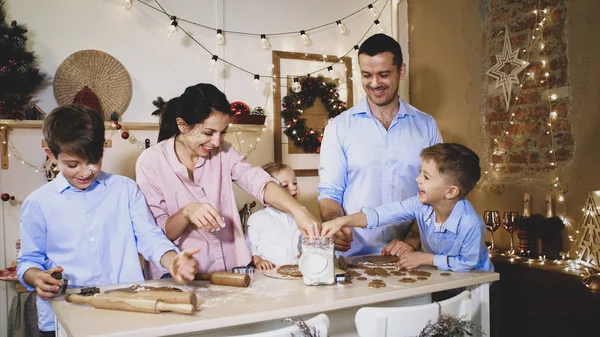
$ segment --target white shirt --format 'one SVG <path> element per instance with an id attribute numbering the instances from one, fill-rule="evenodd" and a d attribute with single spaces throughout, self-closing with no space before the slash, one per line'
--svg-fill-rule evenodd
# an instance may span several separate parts
<path id="1" fill-rule="evenodd" d="M 298 264 L 298 258 L 297 257 L 300 253 L 299 248 L 301 237 L 301 233 L 298 229 L 293 217 L 272 207 L 267 207 L 250 215 L 247 222 L 248 230 L 248 240 L 252 255 L 257 255 L 264 259 L 268 260 L 277 266 L 288 264 Z"/>

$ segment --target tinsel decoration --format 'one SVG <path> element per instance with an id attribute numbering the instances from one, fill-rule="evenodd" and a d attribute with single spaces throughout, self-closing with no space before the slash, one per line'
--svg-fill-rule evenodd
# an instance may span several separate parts
<path id="1" fill-rule="evenodd" d="M 418 336 L 421 337 L 462 337 L 467 336 L 478 337 L 482 337 L 484 333 L 480 327 L 472 322 L 446 315 L 441 315 L 437 322 L 434 323 L 430 321 Z"/>
<path id="2" fill-rule="evenodd" d="M 322 139 L 322 134 L 311 129 L 308 129 L 306 125 L 306 119 L 302 118 L 302 112 L 312 106 L 317 98 L 321 99 L 328 112 L 329 118 L 333 118 L 347 109 L 347 104 L 339 99 L 338 86 L 337 81 L 325 78 L 322 76 L 315 77 L 307 76 L 299 79 L 300 84 L 302 89 L 297 93 L 290 88 L 287 95 L 283 99 L 282 107 L 283 107 L 282 115 L 287 128 L 284 132 L 296 145 L 308 153 L 319 153 Z"/>

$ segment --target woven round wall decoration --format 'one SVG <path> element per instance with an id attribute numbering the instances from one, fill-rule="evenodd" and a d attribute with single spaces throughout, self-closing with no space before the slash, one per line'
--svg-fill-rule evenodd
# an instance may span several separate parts
<path id="1" fill-rule="evenodd" d="M 116 112 L 120 115 L 125 111 L 131 101 L 132 93 L 132 82 L 129 74 L 123 65 L 116 59 L 103 51 L 95 50 L 81 50 L 70 55 L 58 67 L 54 80 L 54 93 L 57 103 L 61 106 L 72 103 L 76 95 L 86 86 L 94 92 L 100 102 L 104 120 L 110 120 L 111 112 Z"/>

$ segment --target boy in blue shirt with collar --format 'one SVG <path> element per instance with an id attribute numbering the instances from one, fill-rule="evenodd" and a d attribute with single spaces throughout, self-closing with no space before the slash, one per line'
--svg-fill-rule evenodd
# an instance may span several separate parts
<path id="1" fill-rule="evenodd" d="M 58 295 L 62 282 L 50 276 L 54 272 L 66 272 L 69 287 L 80 287 L 139 282 L 144 280 L 138 253 L 158 265 L 162 265 L 180 283 L 193 279 L 198 266 L 193 256 L 200 249 L 190 249 L 182 252 L 169 240 L 155 223 L 144 198 L 134 181 L 129 178 L 101 171 L 105 134 L 104 121 L 96 112 L 82 105 L 67 105 L 56 109 L 44 119 L 43 131 L 48 147 L 44 150 L 60 171 L 56 178 L 30 194 L 23 203 L 20 214 L 21 251 L 18 257 L 17 272 L 21 283 L 29 290 L 37 293 L 38 324 L 41 336 L 54 336 L 55 325 L 53 312 L 49 300 Z"/>
<path id="2" fill-rule="evenodd" d="M 374 208 L 364 208 L 359 212 L 326 222 L 322 226 L 322 236 L 331 236 L 345 226 L 351 227 L 372 228 L 415 218 L 418 223 L 423 251 L 400 252 L 398 266 L 410 270 L 424 265 L 434 266 L 441 270 L 464 271 L 475 270 L 495 271 L 484 242 L 485 226 L 481 216 L 476 213 L 472 205 L 465 197 L 477 183 L 481 175 L 478 156 L 471 150 L 463 145 L 452 143 L 440 143 L 421 150 L 422 163 L 420 173 L 416 180 L 418 187 L 418 196 L 412 197 L 400 202 L 393 202 Z M 384 250 L 383 254 L 390 254 Z"/>

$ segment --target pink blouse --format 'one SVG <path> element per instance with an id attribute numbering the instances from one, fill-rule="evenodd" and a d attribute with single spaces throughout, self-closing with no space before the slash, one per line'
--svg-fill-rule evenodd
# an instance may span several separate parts
<path id="1" fill-rule="evenodd" d="M 174 243 L 182 250 L 199 247 L 201 251 L 194 256 L 199 261 L 199 273 L 209 273 L 215 271 L 230 271 L 234 267 L 247 265 L 252 258 L 245 240 L 233 190 L 233 182 L 260 201 L 264 203 L 264 189 L 267 183 L 275 180 L 261 168 L 252 166 L 245 160 L 243 155 L 223 140 L 219 147 L 214 149 L 208 157 L 198 159 L 193 172 L 194 182 L 188 178 L 187 169 L 178 159 L 175 152 L 174 137 L 163 141 L 145 150 L 136 161 L 136 180 L 158 225 L 164 232 L 167 218 L 175 213 L 189 203 L 201 202 L 210 203 L 224 217 L 226 225 L 221 231 L 211 232 L 197 229 L 191 224 Z M 163 274 L 151 263 L 150 269 L 152 279 L 159 278 Z"/>

